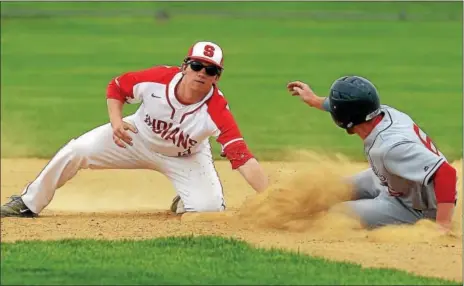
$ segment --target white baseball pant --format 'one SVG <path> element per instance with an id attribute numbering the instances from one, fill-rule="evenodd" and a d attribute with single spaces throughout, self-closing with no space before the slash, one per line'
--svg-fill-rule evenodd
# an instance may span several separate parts
<path id="1" fill-rule="evenodd" d="M 222 186 L 214 166 L 211 152 L 209 148 L 187 157 L 169 157 L 149 150 L 149 147 L 140 132 L 136 134 L 131 133 L 133 145 L 123 149 L 113 142 L 111 125 L 109 123 L 98 127 L 67 143 L 51 160 L 40 173 L 36 179 L 23 190 L 22 198 L 27 207 L 33 212 L 38 214 L 52 201 L 55 191 L 75 176 L 80 169 L 149 169 L 161 172 L 171 181 L 177 193 L 181 198 L 187 212 L 223 211 L 225 207 Z M 132 115 L 123 120 L 133 124 Z"/>

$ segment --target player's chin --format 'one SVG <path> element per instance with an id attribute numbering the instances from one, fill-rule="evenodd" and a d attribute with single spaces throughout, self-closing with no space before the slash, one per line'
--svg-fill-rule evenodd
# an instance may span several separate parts
<path id="1" fill-rule="evenodd" d="M 346 131 L 349 135 L 352 135 L 356 133 L 354 131 L 353 128 L 347 128 Z"/>

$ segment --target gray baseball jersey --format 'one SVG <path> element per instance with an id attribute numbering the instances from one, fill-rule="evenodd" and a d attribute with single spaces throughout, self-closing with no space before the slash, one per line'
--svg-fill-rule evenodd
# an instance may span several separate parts
<path id="1" fill-rule="evenodd" d="M 384 114 L 383 118 L 364 141 L 365 153 L 373 171 L 380 180 L 381 184 L 385 186 L 391 196 L 396 197 L 408 207 L 418 210 L 434 210 L 437 206 L 433 182 L 430 180 L 436 171 L 446 160 L 444 156 L 436 147 L 431 140 L 408 115 L 386 105 L 382 105 L 381 108 Z"/>

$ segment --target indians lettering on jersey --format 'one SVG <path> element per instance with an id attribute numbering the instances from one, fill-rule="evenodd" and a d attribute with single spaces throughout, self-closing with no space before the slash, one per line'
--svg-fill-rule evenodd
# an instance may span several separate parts
<path id="1" fill-rule="evenodd" d="M 195 140 L 188 134 L 182 130 L 181 130 L 179 126 L 174 127 L 173 122 L 169 123 L 165 121 L 158 119 L 152 119 L 147 113 L 144 122 L 152 129 L 153 133 L 158 134 L 162 138 L 167 141 L 172 141 L 173 145 L 178 147 L 182 146 L 185 150 L 183 153 L 179 152 L 179 156 L 191 154 L 190 148 L 196 145 L 198 142 Z"/>

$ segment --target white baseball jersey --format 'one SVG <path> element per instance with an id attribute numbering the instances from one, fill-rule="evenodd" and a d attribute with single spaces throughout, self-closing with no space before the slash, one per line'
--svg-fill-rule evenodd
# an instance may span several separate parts
<path id="1" fill-rule="evenodd" d="M 446 160 L 442 153 L 438 150 L 431 140 L 408 115 L 388 106 L 382 105 L 381 109 L 384 114 L 383 118 L 364 141 L 365 149 L 365 153 L 372 169 L 383 185 L 388 187 L 390 195 L 398 197 L 408 206 L 415 209 L 420 210 L 436 209 L 436 200 L 433 182 L 430 180 L 436 171 Z"/>
<path id="2" fill-rule="evenodd" d="M 119 90 L 125 97 L 127 103 L 142 103 L 135 115 L 135 123 L 141 134 L 147 141 L 152 151 L 168 156 L 187 156 L 198 152 L 205 148 L 209 148 L 208 138 L 212 136 L 217 137 L 217 141 L 221 144 L 223 149 L 229 145 L 243 140 L 236 123 L 229 109 L 228 104 L 220 90 L 214 85 L 202 101 L 191 105 L 185 105 L 178 101 L 175 94 L 176 87 L 182 78 L 182 74 L 179 67 L 159 66 L 136 72 L 126 73 L 116 78 L 111 84 L 116 84 Z"/>

